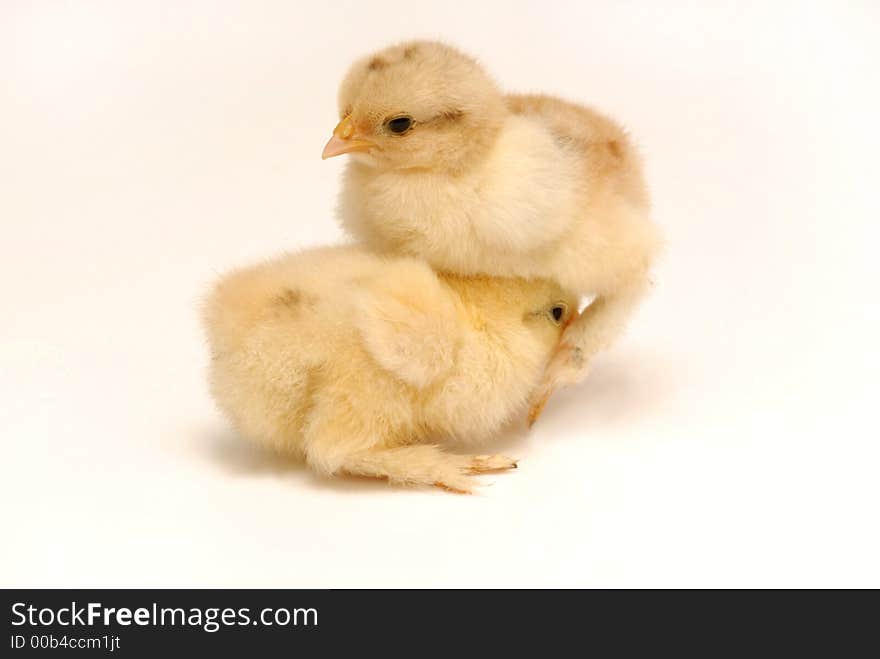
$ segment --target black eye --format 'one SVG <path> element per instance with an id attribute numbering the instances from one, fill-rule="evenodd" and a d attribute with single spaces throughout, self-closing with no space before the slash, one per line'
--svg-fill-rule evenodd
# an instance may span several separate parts
<path id="1" fill-rule="evenodd" d="M 554 322 L 559 323 L 562 319 L 565 314 L 566 308 L 564 305 L 559 304 L 555 305 L 551 308 L 551 314 Z"/>
<path id="2" fill-rule="evenodd" d="M 393 133 L 398 134 L 402 134 L 408 131 L 412 126 L 414 120 L 410 117 L 398 117 L 388 121 L 386 124 L 389 130 Z"/>

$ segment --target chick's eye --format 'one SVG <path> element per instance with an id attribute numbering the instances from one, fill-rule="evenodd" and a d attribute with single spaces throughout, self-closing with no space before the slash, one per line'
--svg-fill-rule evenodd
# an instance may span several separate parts
<path id="1" fill-rule="evenodd" d="M 398 134 L 402 134 L 408 131 L 412 126 L 414 120 L 410 117 L 398 117 L 388 121 L 386 124 L 389 130 L 393 133 Z"/>
<path id="2" fill-rule="evenodd" d="M 552 307 L 550 311 L 553 321 L 557 324 L 559 324 L 564 316 L 567 309 L 565 305 L 561 304 L 557 304 Z"/>

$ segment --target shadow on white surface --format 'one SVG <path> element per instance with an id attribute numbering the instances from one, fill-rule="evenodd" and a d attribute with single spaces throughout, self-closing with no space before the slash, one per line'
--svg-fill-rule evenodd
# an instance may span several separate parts
<path id="1" fill-rule="evenodd" d="M 580 436 L 590 437 L 607 430 L 619 431 L 621 426 L 631 426 L 635 419 L 649 416 L 663 405 L 674 386 L 674 365 L 657 354 L 631 351 L 624 352 L 620 351 L 598 357 L 592 371 L 584 382 L 555 393 L 533 428 L 551 437 L 568 435 L 563 430 L 576 430 Z"/>
<path id="2" fill-rule="evenodd" d="M 365 478 L 351 477 L 341 477 L 330 480 L 321 478 L 309 470 L 302 460 L 273 451 L 251 442 L 231 430 L 221 431 L 206 431 L 199 442 L 202 453 L 208 463 L 222 470 L 231 476 L 256 479 L 261 478 L 268 478 L 289 480 L 291 488 L 302 487 L 312 488 L 321 487 L 333 487 L 341 492 L 354 491 L 360 493 L 379 488 L 384 490 L 388 487 L 386 483 Z"/>

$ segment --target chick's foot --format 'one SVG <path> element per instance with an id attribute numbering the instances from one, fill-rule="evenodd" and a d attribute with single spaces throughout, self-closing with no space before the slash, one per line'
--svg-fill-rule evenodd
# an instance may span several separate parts
<path id="1" fill-rule="evenodd" d="M 517 461 L 503 455 L 459 455 L 445 452 L 438 447 L 429 444 L 386 448 L 377 448 L 352 454 L 344 458 L 339 470 L 347 473 L 386 479 L 393 483 L 414 486 L 425 485 L 438 487 L 455 493 L 468 494 L 479 484 L 474 475 L 517 468 Z"/>
<path id="2" fill-rule="evenodd" d="M 561 342 L 546 368 L 541 383 L 532 395 L 527 420 L 528 426 L 532 427 L 542 413 L 548 401 L 556 390 L 581 381 L 585 378 L 588 372 L 588 364 L 582 347 L 565 342 Z"/>
<path id="3" fill-rule="evenodd" d="M 469 494 L 473 492 L 473 488 L 480 483 L 473 478 L 474 475 L 503 471 L 517 468 L 517 460 L 501 455 L 482 455 L 478 456 L 449 456 L 453 459 L 442 468 L 442 474 L 433 485 L 447 491 L 462 494 Z"/>
<path id="4" fill-rule="evenodd" d="M 483 455 L 471 457 L 469 472 L 474 474 L 487 473 L 518 468 L 518 461 L 503 455 L 494 454 L 496 455 Z"/>

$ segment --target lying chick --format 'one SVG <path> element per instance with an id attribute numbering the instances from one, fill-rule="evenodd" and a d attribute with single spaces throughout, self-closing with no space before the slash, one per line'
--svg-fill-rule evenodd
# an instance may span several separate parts
<path id="1" fill-rule="evenodd" d="M 648 217 L 649 203 L 638 156 L 625 132 L 614 122 L 590 109 L 546 96 L 504 96 L 476 61 L 445 45 L 432 42 L 411 42 L 381 51 L 355 63 L 341 85 L 339 99 L 341 120 L 325 149 L 324 158 L 347 153 L 354 154 L 345 174 L 340 206 L 342 223 L 350 233 L 378 252 L 425 258 L 436 269 L 460 274 L 553 279 L 578 295 L 595 295 L 593 303 L 567 331 L 535 397 L 529 421 L 535 420 L 554 387 L 583 379 L 591 358 L 617 335 L 648 284 L 648 273 L 661 239 Z"/>
<path id="2" fill-rule="evenodd" d="M 397 483 L 435 485 L 458 492 L 470 492 L 473 474 L 516 467 L 516 461 L 500 455 L 478 456 L 456 455 L 420 441 L 448 438 L 471 441 L 487 438 L 525 405 L 566 325 L 576 314 L 576 300 L 550 281 L 437 276 L 424 262 L 406 258 L 384 259 L 352 246 L 306 251 L 229 274 L 220 281 L 204 306 L 204 320 L 212 355 L 210 379 L 213 396 L 243 435 L 282 451 L 302 456 L 310 467 L 327 476 L 342 472 L 388 479 Z"/>

